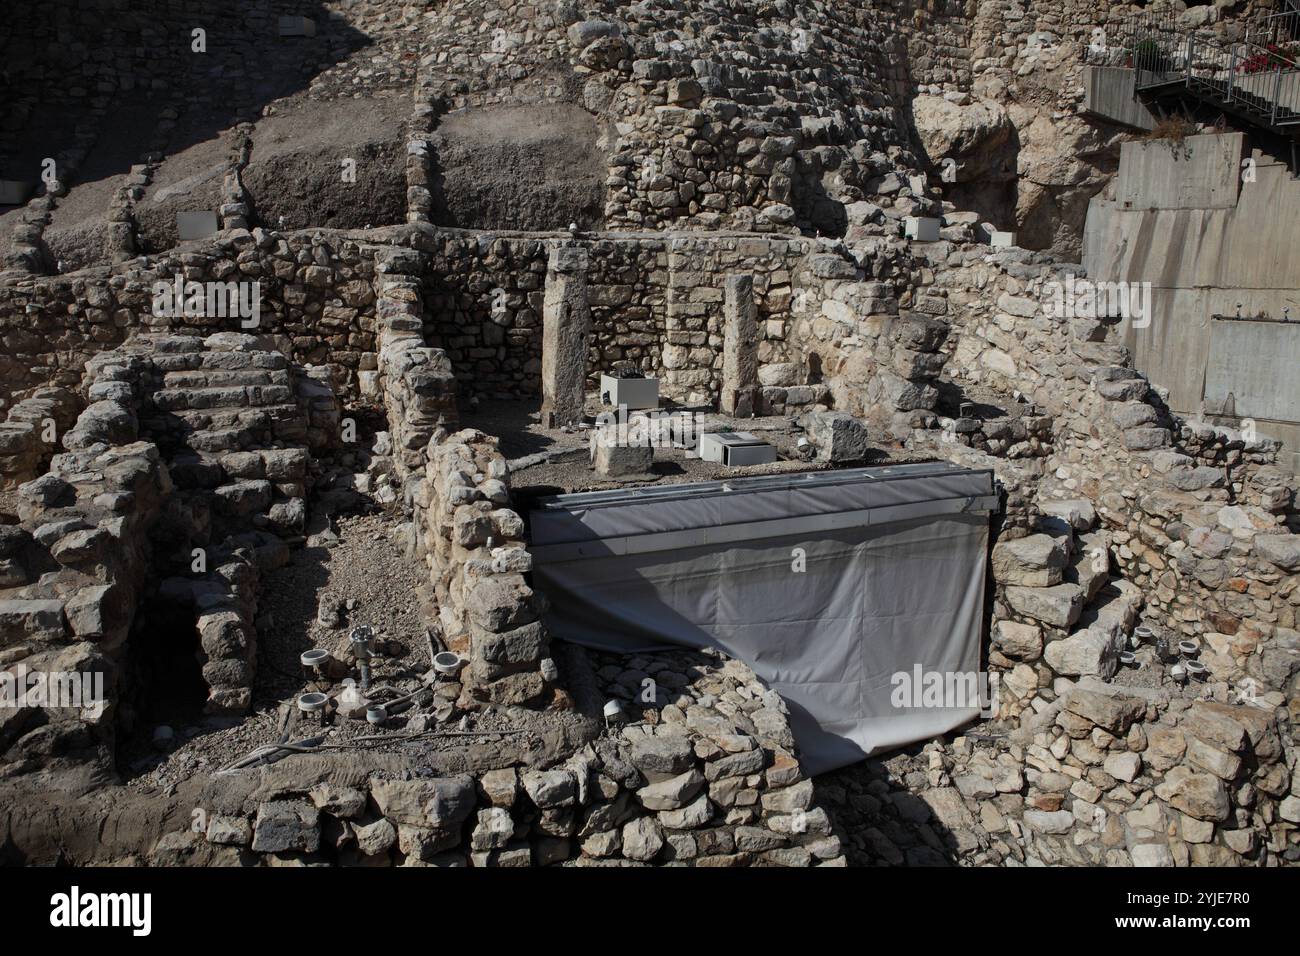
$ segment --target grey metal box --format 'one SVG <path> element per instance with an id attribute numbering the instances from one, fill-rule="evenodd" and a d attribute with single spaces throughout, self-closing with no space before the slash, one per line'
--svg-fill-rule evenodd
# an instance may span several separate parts
<path id="1" fill-rule="evenodd" d="M 180 241 L 185 241 L 204 238 L 219 232 L 219 221 L 216 213 L 211 211 L 199 211 L 195 212 L 178 212 L 175 217 Z"/>
<path id="2" fill-rule="evenodd" d="M 614 407 L 625 406 L 629 409 L 654 409 L 659 407 L 659 380 L 655 378 L 623 378 L 602 374 L 600 381 L 600 389 L 601 399 Z"/>
<path id="3" fill-rule="evenodd" d="M 776 461 L 776 448 L 770 444 L 747 432 L 735 432 L 731 433 L 711 433 L 703 435 L 699 442 L 699 454 L 701 459 L 731 467 L 765 464 Z"/>
<path id="4" fill-rule="evenodd" d="M 906 237 L 918 241 L 937 241 L 940 237 L 940 220 L 936 218 L 920 217 L 906 217 L 904 221 Z"/>

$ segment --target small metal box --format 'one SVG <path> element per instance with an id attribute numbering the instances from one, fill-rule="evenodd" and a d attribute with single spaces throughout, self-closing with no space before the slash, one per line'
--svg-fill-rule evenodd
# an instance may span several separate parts
<path id="1" fill-rule="evenodd" d="M 219 232 L 219 221 L 216 213 L 211 211 L 199 211 L 195 212 L 177 212 L 176 218 L 179 240 L 186 241 L 204 238 Z"/>
<path id="2" fill-rule="evenodd" d="M 914 240 L 927 242 L 936 241 L 940 238 L 940 220 L 936 218 L 920 217 L 906 217 L 904 221 L 906 237 Z"/>
<path id="3" fill-rule="evenodd" d="M 774 462 L 777 458 L 775 447 L 747 432 L 732 432 L 730 433 L 711 433 L 701 436 L 699 443 L 699 455 L 702 460 L 719 463 L 729 467 L 756 465 Z"/>
<path id="4" fill-rule="evenodd" d="M 659 380 L 655 378 L 623 378 L 602 374 L 600 381 L 600 395 L 602 401 L 614 407 L 625 406 L 629 409 L 656 409 L 659 405 Z"/>

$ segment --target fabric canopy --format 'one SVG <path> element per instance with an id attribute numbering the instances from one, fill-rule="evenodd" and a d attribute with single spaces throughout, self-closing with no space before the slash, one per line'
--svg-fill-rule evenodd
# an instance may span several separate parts
<path id="1" fill-rule="evenodd" d="M 786 700 L 805 771 L 814 774 L 860 760 L 869 754 L 947 732 L 980 712 L 975 701 L 920 701 L 909 693 L 899 707 L 896 675 L 978 673 L 990 512 L 998 507 L 991 474 L 939 463 L 823 472 L 562 496 L 541 500 L 530 516 L 535 583 L 550 599 L 548 622 L 555 636 L 587 646 L 621 652 L 647 651 L 675 645 L 716 648 L 743 661 Z"/>

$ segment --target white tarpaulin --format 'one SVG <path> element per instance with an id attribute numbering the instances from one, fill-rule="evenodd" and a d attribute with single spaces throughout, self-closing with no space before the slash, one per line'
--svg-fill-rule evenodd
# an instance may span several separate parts
<path id="1" fill-rule="evenodd" d="M 554 637 L 623 653 L 673 646 L 714 647 L 745 662 L 786 700 L 805 771 L 817 773 L 960 726 L 979 712 L 978 700 L 925 700 L 908 692 L 901 707 L 898 676 L 977 674 L 984 599 L 989 513 L 998 507 L 991 474 L 939 463 L 821 472 L 560 496 L 539 501 L 530 518 L 535 583 L 551 600 L 547 619 Z"/>

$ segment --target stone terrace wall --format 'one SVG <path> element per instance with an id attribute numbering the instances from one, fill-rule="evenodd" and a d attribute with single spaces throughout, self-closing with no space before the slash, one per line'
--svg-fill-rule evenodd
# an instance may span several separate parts
<path id="1" fill-rule="evenodd" d="M 506 767 L 449 777 L 353 778 L 341 786 L 323 766 L 287 761 L 258 776 L 216 778 L 204 789 L 205 833 L 189 829 L 163 835 L 147 858 L 155 865 L 337 863 L 370 866 L 517 866 L 563 864 L 583 866 L 783 866 L 844 865 L 844 858 L 825 811 L 814 805 L 813 781 L 803 779 L 792 750 L 787 715 L 780 700 L 737 661 L 722 662 L 689 653 L 639 657 L 604 669 L 626 678 L 617 696 L 632 697 L 626 682 L 653 673 L 662 689 L 656 703 L 626 726 L 612 729 L 557 764 Z M 612 675 L 600 683 L 617 685 Z"/>
<path id="2" fill-rule="evenodd" d="M 4 709 L 0 727 L 0 760 L 11 775 L 45 767 L 84 763 L 101 771 L 111 771 L 123 657 L 128 633 L 149 565 L 149 531 L 171 489 L 170 477 L 156 445 L 138 439 L 135 397 L 129 393 L 95 402 L 86 409 L 62 441 L 67 450 L 54 456 L 49 473 L 19 487 L 19 524 L 3 526 L 4 591 L 0 593 L 0 665 L 14 673 L 103 675 L 101 707 L 65 708 L 27 705 Z"/>
<path id="3" fill-rule="evenodd" d="M 101 351 L 120 345 L 134 331 L 256 332 L 269 338 L 299 365 L 330 364 L 338 386 L 355 388 L 357 371 L 374 366 L 375 340 L 373 274 L 373 250 L 338 232 L 271 233 L 259 230 L 232 230 L 209 242 L 190 244 L 160 256 L 136 258 L 109 268 L 89 269 L 65 276 L 20 278 L 0 285 L 0 372 L 14 391 L 45 384 L 76 385 L 86 359 Z M 243 329 L 238 318 L 207 317 L 162 317 L 153 315 L 153 283 L 172 282 L 179 273 L 188 281 L 259 281 L 261 297 L 260 323 L 256 329 Z"/>
<path id="4" fill-rule="evenodd" d="M 439 113 L 517 103 L 576 103 L 597 118 L 608 165 L 605 213 L 606 227 L 789 230 L 796 226 L 838 235 L 845 231 L 844 205 L 873 194 L 882 177 L 900 167 L 916 167 L 904 149 L 906 130 L 900 110 L 915 76 L 930 81 L 948 77 L 962 59 L 956 43 L 916 42 L 911 63 L 907 35 L 914 31 L 936 37 L 951 24 L 964 25 L 964 14 L 943 8 L 920 16 L 910 3 L 871 5 L 835 2 L 812 6 L 778 3 L 764 7 L 722 0 L 646 5 L 607 1 L 566 3 L 556 9 L 473 1 L 452 3 L 430 14 L 429 29 L 447 41 L 423 64 L 417 92 L 417 113 Z M 413 213 L 427 213 L 427 195 L 417 192 Z M 465 21 L 484 25 L 472 34 L 460 27 Z"/>

